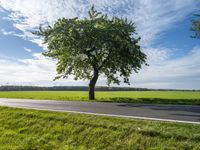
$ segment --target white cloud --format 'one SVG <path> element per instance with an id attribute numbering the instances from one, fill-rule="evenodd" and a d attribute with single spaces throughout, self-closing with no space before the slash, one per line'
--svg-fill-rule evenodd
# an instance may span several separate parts
<path id="1" fill-rule="evenodd" d="M 5 12 L 3 8 L 1 6 L 0 8 L 0 12 Z"/>
<path id="2" fill-rule="evenodd" d="M 53 78 L 55 72 L 53 67 L 55 67 L 55 63 L 47 59 L 25 59 L 21 60 L 16 58 L 15 59 L 11 58 L 13 59 L 4 58 L 6 59 L 1 58 L 2 61 L 0 63 L 0 70 L 2 71 L 0 75 L 1 83 L 2 81 L 7 82 L 19 82 L 17 81 L 23 82 L 27 82 L 45 80 L 49 80 L 52 78 Z"/>
<path id="3" fill-rule="evenodd" d="M 171 51 L 171 50 L 165 48 L 159 47 L 155 48 L 151 47 L 147 47 L 149 48 L 143 49 L 143 51 L 147 56 L 147 63 L 152 63 L 150 64 L 154 63 L 153 64 L 159 63 L 164 60 L 169 59 L 172 52 Z"/>
<path id="4" fill-rule="evenodd" d="M 27 52 L 31 53 L 33 51 L 31 49 L 24 47 L 24 50 Z"/>
<path id="5" fill-rule="evenodd" d="M 187 88 L 200 88 L 200 58 L 200 47 L 195 47 L 191 52 L 186 55 L 185 56 L 172 59 L 165 59 L 156 63 L 151 63 L 149 67 L 147 67 L 140 72 L 139 74 L 135 75 L 132 76 L 132 81 L 134 81 L 139 84 L 137 85 L 140 86 L 152 87 L 155 83 L 154 87 L 159 88 L 178 88 L 182 89 Z"/>
<path id="6" fill-rule="evenodd" d="M 0 34 L 7 35 L 14 35 L 16 33 L 12 31 L 7 31 L 4 29 L 0 29 Z"/>
<path id="7" fill-rule="evenodd" d="M 42 86 L 63 85 L 75 85 L 73 84 L 80 85 L 86 85 L 88 81 L 74 81 L 72 76 L 65 80 L 61 80 L 54 82 L 53 80 L 56 74 L 56 62 L 52 60 L 47 58 L 40 53 L 33 53 L 33 58 L 31 59 L 24 59 L 12 58 L 1 56 L 0 57 L 0 84 L 5 85 L 5 84 L 24 85 L 37 85 Z"/>

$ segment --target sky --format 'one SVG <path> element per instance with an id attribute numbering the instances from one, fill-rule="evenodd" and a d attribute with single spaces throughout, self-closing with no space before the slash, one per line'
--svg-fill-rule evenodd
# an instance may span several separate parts
<path id="1" fill-rule="evenodd" d="M 70 18 L 77 17 L 82 18 L 86 16 L 90 7 L 94 5 L 97 10 L 107 14 L 111 17 L 114 16 L 122 17 L 134 22 L 136 27 L 136 30 L 141 39 L 140 43 L 142 51 L 147 54 L 147 61 L 149 65 L 142 68 L 138 74 L 133 73 L 130 77 L 131 87 L 173 89 L 200 89 L 200 39 L 190 38 L 193 34 L 191 30 L 191 21 L 194 17 L 193 14 L 197 13 L 200 7 L 200 0 L 110 0 L 8 0 L 0 0 L 0 85 L 22 85 L 45 86 L 69 86 L 74 85 L 83 86 L 88 85 L 88 81 L 75 81 L 71 75 L 68 79 L 53 81 L 56 74 L 56 61 L 45 57 L 41 53 L 48 49 L 42 42 L 42 39 L 32 34 L 31 32 L 37 30 L 40 25 L 46 24 L 53 25 L 56 20 L 61 17 Z M 106 78 L 101 75 L 96 85 L 101 86 L 106 86 Z M 129 86 L 122 82 L 119 86 Z"/>

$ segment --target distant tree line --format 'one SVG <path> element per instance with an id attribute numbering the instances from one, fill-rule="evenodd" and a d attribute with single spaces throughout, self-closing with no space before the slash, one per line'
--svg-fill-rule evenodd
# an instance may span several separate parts
<path id="1" fill-rule="evenodd" d="M 88 87 L 86 86 L 55 86 L 49 87 L 31 86 L 15 86 L 9 85 L 11 86 L 0 86 L 0 91 L 88 91 Z M 110 87 L 102 86 L 98 86 L 94 89 L 97 91 L 200 91 L 200 90 L 188 90 L 170 89 L 154 89 L 142 88 L 124 87 Z"/>

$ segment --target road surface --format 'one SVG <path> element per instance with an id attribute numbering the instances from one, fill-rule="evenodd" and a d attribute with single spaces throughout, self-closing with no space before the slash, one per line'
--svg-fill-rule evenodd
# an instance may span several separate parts
<path id="1" fill-rule="evenodd" d="M 99 115 L 107 116 L 120 117 L 130 118 L 143 119 L 155 120 L 175 122 L 191 123 L 196 124 L 200 124 L 200 106 L 179 105 L 175 105 L 141 104 L 120 103 L 88 102 L 80 102 L 64 101 L 42 100 L 17 99 L 12 99 L 0 98 L 0 104 L 1 106 L 5 106 L 23 108 L 43 110 L 57 111 L 68 112 L 79 113 Z"/>

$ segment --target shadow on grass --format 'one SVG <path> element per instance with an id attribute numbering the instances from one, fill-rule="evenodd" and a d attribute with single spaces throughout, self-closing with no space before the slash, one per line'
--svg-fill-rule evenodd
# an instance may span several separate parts
<path id="1" fill-rule="evenodd" d="M 137 98 L 121 97 L 117 97 L 113 98 L 105 99 L 100 99 L 101 102 L 112 102 L 129 103 L 133 103 L 150 104 L 169 104 L 186 105 L 200 105 L 200 99 L 172 99 L 156 98 Z"/>
<path id="2" fill-rule="evenodd" d="M 182 135 L 175 134 L 177 133 L 171 134 L 164 134 L 161 132 L 153 130 L 142 130 L 137 132 L 143 135 L 143 136 L 152 137 L 157 137 L 165 139 L 170 139 L 172 138 L 177 140 L 178 141 L 185 141 L 190 139 L 186 136 Z M 193 140 L 197 141 L 198 139 L 198 137 L 194 137 Z"/>

